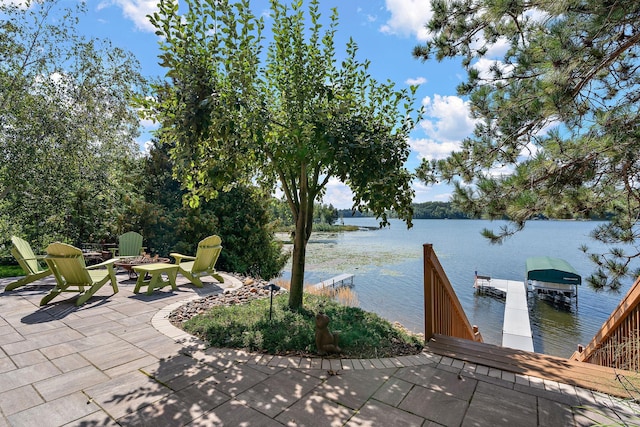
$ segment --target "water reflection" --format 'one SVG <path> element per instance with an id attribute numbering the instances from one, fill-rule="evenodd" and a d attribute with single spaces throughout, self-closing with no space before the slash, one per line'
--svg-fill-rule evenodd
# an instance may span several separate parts
<path id="1" fill-rule="evenodd" d="M 570 306 L 559 306 L 548 301 L 534 296 L 530 296 L 528 301 L 529 305 L 529 317 L 534 339 L 534 348 L 536 352 L 556 355 L 564 357 L 569 357 L 577 349 L 577 345 L 573 350 L 563 343 L 567 336 L 575 337 L 582 336 L 576 310 L 575 302 Z"/>
<path id="2" fill-rule="evenodd" d="M 478 325 L 484 342 L 497 345 L 501 345 L 502 339 L 502 322 L 504 314 L 504 306 L 505 302 L 504 298 L 498 298 L 488 295 L 476 294 L 472 301 L 471 310 L 467 314 L 468 318 L 483 319 L 482 325 Z"/>

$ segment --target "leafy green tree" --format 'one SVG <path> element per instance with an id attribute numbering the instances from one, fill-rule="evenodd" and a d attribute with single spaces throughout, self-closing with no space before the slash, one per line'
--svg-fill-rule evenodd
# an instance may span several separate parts
<path id="1" fill-rule="evenodd" d="M 323 204 L 317 204 L 314 208 L 314 212 L 315 218 L 317 222 L 330 225 L 333 225 L 338 218 L 338 209 L 334 208 L 332 204 L 327 205 Z"/>
<path id="2" fill-rule="evenodd" d="M 237 272 L 266 279 L 270 279 L 279 275 L 288 260 L 288 254 L 283 253 L 283 243 L 274 237 L 274 224 L 268 209 L 268 201 L 261 192 L 251 187 L 236 186 L 227 192 L 221 192 L 215 200 L 205 203 L 218 219 L 218 232 L 223 238 L 224 249 L 219 257 L 220 268 L 226 271 Z"/>
<path id="3" fill-rule="evenodd" d="M 212 234 L 218 234 L 222 239 L 224 248 L 217 263 L 217 269 L 269 279 L 278 275 L 286 263 L 287 255 L 282 252 L 283 244 L 274 238 L 274 227 L 268 204 L 268 199 L 252 187 L 236 186 L 219 194 L 215 200 L 204 201 L 196 207 L 182 205 L 186 191 L 180 188 L 180 183 L 171 176 L 172 164 L 168 154 L 169 148 L 154 141 L 137 184 L 138 193 L 143 197 L 127 200 L 128 210 L 118 218 L 118 230 L 138 230 L 143 234 L 148 251 L 165 257 L 174 251 L 193 255 L 199 241 Z"/>
<path id="4" fill-rule="evenodd" d="M 5 242 L 10 234 L 19 233 L 37 247 L 45 245 L 54 239 L 76 243 L 108 237 L 112 219 L 122 207 L 121 200 L 130 190 L 127 171 L 131 169 L 138 149 L 135 138 L 138 134 L 138 116 L 129 102 L 131 91 L 143 83 L 138 71 L 138 64 L 130 54 L 112 46 L 106 41 L 81 37 L 76 32 L 76 24 L 85 9 L 84 3 L 79 3 L 72 9 L 63 8 L 58 0 L 33 0 L 17 6 L 12 2 L 3 2 L 0 7 L 0 154 L 0 189 L 4 225 L 1 240 Z"/>
<path id="5" fill-rule="evenodd" d="M 418 173 L 425 182 L 456 181 L 454 202 L 475 217 L 483 212 L 493 219 L 507 214 L 513 224 L 497 233 L 486 229 L 484 235 L 497 242 L 521 229 L 527 220 L 539 214 L 554 218 L 602 217 L 608 212 L 613 214 L 612 220 L 596 229 L 592 237 L 612 246 L 606 253 L 590 253 L 597 270 L 587 280 L 596 288 L 620 288 L 622 278 L 639 275 L 632 267 L 640 254 L 636 245 L 640 231 L 637 226 L 640 213 L 640 130 L 639 103 L 640 3 L 611 1 L 570 1 L 432 0 L 433 17 L 427 25 L 434 38 L 415 49 L 414 55 L 425 60 L 461 57 L 469 78 L 458 87 L 459 94 L 470 97 L 472 115 L 478 120 L 474 135 L 463 141 L 461 148 L 444 161 L 423 163 Z M 494 61 L 487 71 L 481 71 L 479 64 L 493 61 L 491 54 L 501 45 L 507 46 L 504 56 Z M 506 167 L 512 170 L 507 174 L 497 174 L 495 170 Z"/>
<path id="6" fill-rule="evenodd" d="M 469 217 L 461 211 L 454 208 L 450 202 L 426 202 L 424 203 L 414 204 L 414 219 L 468 219 Z"/>
<path id="7" fill-rule="evenodd" d="M 286 200 L 280 200 L 272 197 L 270 204 L 270 210 L 274 218 L 277 219 L 280 227 L 289 227 L 294 226 L 294 223 L 290 208 Z M 338 218 L 338 210 L 330 204 L 328 205 L 320 203 L 314 203 L 314 223 L 333 225 Z"/>
<path id="8" fill-rule="evenodd" d="M 333 39 L 338 23 L 336 10 L 331 16 L 327 30 L 323 32 L 317 0 L 310 1 L 307 18 L 302 9 L 302 1 L 296 1 L 289 7 L 275 0 L 271 1 L 271 39 L 265 47 L 264 19 L 254 17 L 247 0 L 232 4 L 225 1 L 185 1 L 186 11 L 181 15 L 176 0 L 160 0 L 159 11 L 150 18 L 161 40 L 161 64 L 166 68 L 169 81 L 155 85 L 156 102 L 148 108 L 161 124 L 158 136 L 161 141 L 176 144 L 171 154 L 175 164 L 174 173 L 188 190 L 193 204 L 215 196 L 218 190 L 244 182 L 259 181 L 270 194 L 277 181 L 291 210 L 295 226 L 289 306 L 295 309 L 302 306 L 306 245 L 313 229 L 314 202 L 321 200 L 330 177 L 335 177 L 348 185 L 354 193 L 354 209 L 369 208 L 384 224 L 387 220 L 386 211 L 390 208 L 410 224 L 413 192 L 410 185 L 412 174 L 403 166 L 409 155 L 408 135 L 418 114 L 413 114 L 414 86 L 407 90 L 396 90 L 392 82 L 381 83 L 369 76 L 367 62 L 358 62 L 356 42 L 348 42 L 343 60 L 337 64 Z"/>
<path id="9" fill-rule="evenodd" d="M 269 208 L 272 216 L 277 223 L 277 227 L 282 228 L 291 226 L 294 224 L 292 214 L 288 204 L 285 200 L 278 199 L 274 197 L 270 199 Z"/>

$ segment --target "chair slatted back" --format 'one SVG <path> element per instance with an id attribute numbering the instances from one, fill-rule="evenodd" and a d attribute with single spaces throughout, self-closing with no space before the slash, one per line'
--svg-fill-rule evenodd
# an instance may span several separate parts
<path id="1" fill-rule="evenodd" d="M 191 268 L 192 273 L 198 273 L 213 270 L 222 249 L 221 242 L 221 237 L 214 235 L 206 238 L 199 242 L 193 267 Z"/>
<path id="2" fill-rule="evenodd" d="M 29 243 L 20 237 L 12 236 L 11 240 L 13 245 L 11 252 L 18 262 L 20 266 L 25 272 L 27 274 L 36 274 L 44 270 L 40 266 L 32 249 Z"/>
<path id="3" fill-rule="evenodd" d="M 83 255 L 81 250 L 73 246 L 58 242 L 50 244 L 46 249 L 47 255 L 47 262 L 58 279 L 62 278 L 68 284 L 85 284 L 92 283 L 91 277 L 87 270 Z"/>
<path id="4" fill-rule="evenodd" d="M 137 232 L 132 231 L 119 235 L 119 241 L 118 256 L 122 257 L 131 256 L 138 256 L 141 254 L 143 241 L 143 236 Z"/>

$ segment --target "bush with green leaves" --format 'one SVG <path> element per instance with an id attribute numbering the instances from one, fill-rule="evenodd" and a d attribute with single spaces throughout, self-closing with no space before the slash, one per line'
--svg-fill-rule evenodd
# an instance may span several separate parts
<path id="1" fill-rule="evenodd" d="M 376 314 L 354 307 L 343 306 L 329 298 L 313 295 L 305 294 L 304 309 L 292 310 L 287 305 L 288 295 L 282 294 L 274 297 L 272 311 L 269 299 L 256 299 L 248 303 L 229 306 L 216 306 L 206 313 L 191 318 L 182 325 L 185 330 L 204 339 L 212 346 L 217 347 L 240 348 L 272 354 L 305 354 L 316 353 L 315 342 L 315 315 L 321 311 L 328 315 L 331 320 L 329 327 L 332 332 L 340 331 L 339 342 L 342 352 L 340 357 L 361 358 L 371 358 L 397 356 L 399 349 L 405 354 L 415 354 L 420 352 L 423 346 L 422 339 L 398 328 Z"/>
<path id="2" fill-rule="evenodd" d="M 216 265 L 217 270 L 240 273 L 249 276 L 269 279 L 279 275 L 287 260 L 287 254 L 283 253 L 281 242 L 275 239 L 273 221 L 268 207 L 269 197 L 265 196 L 255 187 L 236 185 L 218 193 L 215 199 L 203 200 L 198 207 L 191 207 L 183 203 L 184 190 L 172 174 L 173 166 L 169 156 L 170 144 L 161 145 L 156 142 L 145 160 L 143 172 L 139 176 L 140 199 L 128 199 L 128 212 L 120 218 L 119 229 L 123 232 L 131 230 L 139 231 L 144 237 L 144 244 L 150 253 L 168 256 L 172 251 L 195 256 L 198 242 L 209 235 L 216 234 L 222 238 L 223 250 Z"/>

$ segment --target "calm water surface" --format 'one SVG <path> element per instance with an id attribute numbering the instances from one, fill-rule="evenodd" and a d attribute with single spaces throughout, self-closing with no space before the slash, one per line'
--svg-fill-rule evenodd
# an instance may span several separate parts
<path id="1" fill-rule="evenodd" d="M 484 228 L 497 229 L 505 223 L 479 220 L 414 220 L 414 227 L 408 230 L 402 221 L 392 220 L 389 228 L 340 233 L 314 233 L 308 247 L 305 283 L 316 283 L 342 273 L 355 273 L 354 282 L 360 308 L 375 312 L 391 321 L 397 321 L 415 332 L 424 332 L 423 266 L 422 253 L 424 243 L 431 243 L 471 323 L 479 326 L 485 342 L 500 344 L 504 306 L 504 301 L 492 297 L 475 295 L 473 287 L 474 271 L 491 277 L 524 281 L 526 257 L 543 255 L 562 258 L 569 262 L 584 278 L 592 272 L 593 266 L 579 248 L 585 242 L 591 249 L 604 247 L 589 239 L 588 234 L 599 223 L 567 221 L 536 221 L 528 223 L 525 229 L 501 245 L 491 245 L 479 233 Z M 616 306 L 629 287 L 624 288 L 621 294 L 594 291 L 585 284 L 578 291 L 578 304 L 569 311 L 563 311 L 533 297 L 529 298 L 530 316 L 536 352 L 568 357 L 574 352 L 578 344 L 587 344 Z M 377 226 L 374 218 L 345 218 L 344 223 L 365 226 Z M 286 279 L 290 274 L 290 265 L 282 273 Z"/>

